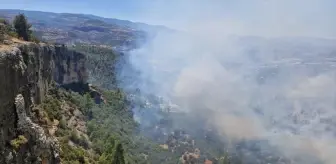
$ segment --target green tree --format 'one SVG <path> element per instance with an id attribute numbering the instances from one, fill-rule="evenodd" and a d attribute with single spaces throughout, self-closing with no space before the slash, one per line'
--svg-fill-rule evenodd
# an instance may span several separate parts
<path id="1" fill-rule="evenodd" d="M 118 143 L 116 146 L 115 152 L 114 153 L 114 157 L 112 163 L 113 164 L 125 164 L 124 153 L 124 148 L 123 150 L 122 144 Z"/>
<path id="2" fill-rule="evenodd" d="M 1 25 L 0 26 L 0 42 L 1 44 L 4 40 L 5 36 L 5 27 Z"/>
<path id="3" fill-rule="evenodd" d="M 99 164 L 124 164 L 126 163 L 124 157 L 124 150 L 121 143 L 116 143 L 115 139 L 112 137 L 111 137 L 105 142 L 107 142 L 105 147 L 105 151 L 101 156 L 99 160 Z"/>
<path id="4" fill-rule="evenodd" d="M 13 22 L 15 30 L 19 38 L 23 37 L 23 40 L 28 41 L 30 40 L 32 33 L 31 29 L 30 31 L 31 25 L 32 24 L 29 24 L 24 14 L 20 14 L 16 16 L 15 17 Z"/>
<path id="5" fill-rule="evenodd" d="M 94 103 L 93 99 L 92 99 L 90 94 L 88 93 L 87 92 L 84 96 L 85 101 L 84 104 L 84 108 L 83 110 L 85 111 L 83 111 L 85 115 L 88 115 L 89 114 L 91 110 L 94 105 Z"/>

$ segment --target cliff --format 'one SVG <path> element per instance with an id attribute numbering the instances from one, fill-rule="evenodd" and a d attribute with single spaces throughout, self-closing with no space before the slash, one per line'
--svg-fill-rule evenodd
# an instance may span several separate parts
<path id="1" fill-rule="evenodd" d="M 0 46 L 0 85 L 2 88 L 0 91 L 0 163 L 15 163 L 19 164 L 26 163 L 60 163 L 60 151 L 57 139 L 49 134 L 39 125 L 33 122 L 35 116 L 32 113 L 32 107 L 37 104 L 40 104 L 46 97 L 47 92 L 53 84 L 64 85 L 78 83 L 86 83 L 87 75 L 85 68 L 85 55 L 69 50 L 64 46 L 53 46 L 51 45 L 23 42 L 12 45 Z"/>

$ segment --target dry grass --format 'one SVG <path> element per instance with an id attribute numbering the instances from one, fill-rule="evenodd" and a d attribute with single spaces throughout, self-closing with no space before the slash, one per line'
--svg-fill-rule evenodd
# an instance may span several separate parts
<path id="1" fill-rule="evenodd" d="M 14 48 L 13 47 L 12 45 L 8 45 L 0 44 L 0 51 L 10 51 Z"/>
<path id="2" fill-rule="evenodd" d="M 30 43 L 30 42 L 22 40 L 21 40 L 17 38 L 12 37 L 11 40 L 12 41 L 15 43 Z"/>
<path id="3" fill-rule="evenodd" d="M 16 45 L 17 44 L 27 44 L 32 42 L 30 42 L 26 41 L 18 39 L 19 38 L 9 37 L 11 38 L 7 38 L 6 40 L 10 40 L 12 43 L 10 45 L 6 44 L 0 43 L 0 51 L 9 51 L 13 50 L 13 49 Z"/>

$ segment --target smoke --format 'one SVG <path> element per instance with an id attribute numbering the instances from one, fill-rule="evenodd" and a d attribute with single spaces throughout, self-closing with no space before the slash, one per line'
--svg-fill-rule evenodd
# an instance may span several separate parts
<path id="1" fill-rule="evenodd" d="M 287 157 L 298 159 L 298 163 L 316 163 L 310 157 L 319 159 L 323 163 L 331 164 L 336 162 L 333 153 L 336 149 L 336 109 L 336 40 L 312 38 L 310 37 L 335 37 L 335 30 L 328 27 L 335 27 L 335 21 L 328 23 L 328 4 L 333 3 L 329 1 L 298 0 L 294 1 L 260 1 L 247 2 L 186 0 L 187 1 L 169 1 L 163 8 L 163 1 L 155 1 L 144 15 L 153 20 L 157 17 L 167 18 L 171 14 L 167 22 L 182 30 L 173 32 L 159 32 L 141 47 L 131 52 L 129 56 L 129 62 L 140 74 L 133 87 L 139 88 L 143 96 L 154 95 L 161 97 L 166 101 L 178 106 L 178 110 L 194 115 L 216 129 L 222 136 L 223 140 L 234 143 L 243 140 L 266 140 L 278 149 Z M 312 11 L 319 12 L 310 18 Z M 312 22 L 320 18 L 318 25 Z M 228 9 L 224 13 L 221 9 Z"/>
<path id="2" fill-rule="evenodd" d="M 266 36 L 309 36 L 335 38 L 336 34 L 335 29 L 336 29 L 335 14 L 332 6 L 336 6 L 336 2 L 332 0 L 322 0 L 318 1 L 314 0 L 255 0 L 251 1 L 239 0 L 171 0 L 170 1 L 164 0 L 147 1 L 145 0 L 140 2 L 142 11 L 139 15 L 139 20 L 146 22 L 157 24 L 163 24 L 174 28 L 191 32 L 197 32 L 214 36 L 225 34 L 236 34 Z"/>

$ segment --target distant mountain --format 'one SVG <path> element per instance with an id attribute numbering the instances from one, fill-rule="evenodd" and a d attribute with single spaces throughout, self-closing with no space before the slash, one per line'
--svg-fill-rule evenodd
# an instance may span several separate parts
<path id="1" fill-rule="evenodd" d="M 17 10 L 9 9 L 0 9 L 0 16 L 5 18 L 11 20 L 19 13 L 24 13 L 28 17 L 29 21 L 33 26 L 34 31 L 38 37 L 49 42 L 65 43 L 66 44 L 80 43 L 99 44 L 115 46 L 124 46 L 131 47 L 145 40 L 149 33 L 156 32 L 160 30 L 170 30 L 163 26 L 155 26 L 142 23 L 137 23 L 129 21 L 110 18 L 105 18 L 93 15 L 81 14 L 60 13 L 56 13 L 36 11 Z"/>

